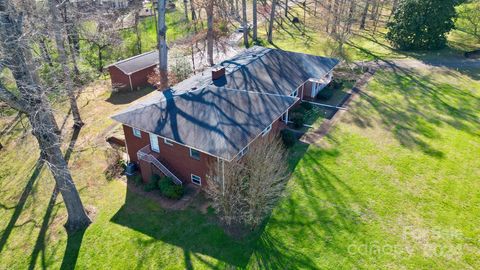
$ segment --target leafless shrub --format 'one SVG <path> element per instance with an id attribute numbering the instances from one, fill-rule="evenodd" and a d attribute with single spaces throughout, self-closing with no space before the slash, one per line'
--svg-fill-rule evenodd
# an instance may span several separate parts
<path id="1" fill-rule="evenodd" d="M 111 180 L 120 177 L 124 169 L 124 162 L 121 155 L 119 150 L 113 148 L 109 148 L 105 153 L 106 158 L 107 162 L 107 167 L 104 172 L 105 175 L 108 180 Z"/>
<path id="2" fill-rule="evenodd" d="M 226 226 L 228 230 L 238 226 L 245 226 L 253 230 L 263 222 L 265 218 L 269 215 L 279 199 L 284 192 L 286 183 L 290 175 L 286 160 L 286 151 L 283 146 L 281 140 L 276 136 L 269 136 L 259 140 L 251 145 L 246 155 L 231 162 L 223 162 L 212 164 L 209 175 L 210 175 L 207 189 L 207 193 L 213 202 L 212 205 L 222 222 Z"/>

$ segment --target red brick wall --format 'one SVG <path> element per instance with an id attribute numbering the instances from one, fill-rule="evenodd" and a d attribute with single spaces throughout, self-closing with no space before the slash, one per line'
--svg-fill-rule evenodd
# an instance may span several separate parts
<path id="1" fill-rule="evenodd" d="M 121 70 L 114 66 L 110 66 L 108 69 L 110 74 L 111 79 L 112 87 L 121 90 L 130 90 L 130 87 L 128 75 L 127 75 L 121 71 Z"/>
<path id="2" fill-rule="evenodd" d="M 132 85 L 134 90 L 137 90 L 137 87 L 142 87 L 151 85 L 148 82 L 148 76 L 154 72 L 155 68 L 155 66 L 151 66 L 151 67 L 144 69 L 134 73 L 131 75 Z"/>
<path id="3" fill-rule="evenodd" d="M 158 136 L 160 152 L 158 155 L 158 159 L 173 173 L 185 183 L 191 183 L 191 173 L 201 177 L 203 187 L 206 183 L 206 177 L 209 171 L 209 165 L 217 161 L 216 157 L 200 152 L 200 161 L 190 157 L 190 151 L 188 147 L 173 142 L 173 146 L 165 144 L 164 139 Z M 137 158 L 137 152 L 142 148 L 150 144 L 149 134 L 145 132 L 141 132 L 141 138 L 134 136 L 132 127 L 123 125 L 128 154 L 131 162 L 134 162 L 140 165 L 144 182 L 148 182 L 152 173 L 159 173 L 156 169 L 146 162 L 142 161 L 139 162 Z M 271 134 L 277 133 L 286 126 L 285 125 L 280 118 L 272 124 Z"/>
<path id="4" fill-rule="evenodd" d="M 148 76 L 154 72 L 155 66 L 150 67 L 131 74 L 129 80 L 129 76 L 124 73 L 121 70 L 114 66 L 110 66 L 108 69 L 110 74 L 111 79 L 112 87 L 116 88 L 120 90 L 125 90 L 130 91 L 130 78 L 131 80 L 133 90 L 137 90 L 137 87 L 142 87 L 150 85 L 148 82 Z"/>
<path id="5" fill-rule="evenodd" d="M 311 81 L 308 81 L 303 85 L 304 89 L 304 97 L 311 97 L 312 83 Z"/>
<path id="6" fill-rule="evenodd" d="M 185 183 L 190 183 L 191 179 L 191 173 L 201 177 L 203 185 L 206 180 L 206 176 L 208 172 L 209 164 L 216 161 L 217 158 L 201 152 L 199 160 L 190 157 L 190 151 L 188 147 L 179 144 L 173 143 L 173 146 L 167 145 L 161 137 L 157 137 L 159 141 L 159 145 L 160 151 L 158 159 L 173 173 Z M 141 132 L 142 136 L 141 139 L 133 135 L 133 128 L 123 125 L 128 154 L 130 158 L 130 161 L 138 163 L 137 154 L 138 151 L 145 146 L 150 144 L 149 134 L 145 132 Z M 144 181 L 148 181 L 150 177 L 146 177 L 145 172 L 141 172 L 144 177 Z M 140 167 L 143 169 L 148 164 L 140 164 Z"/>

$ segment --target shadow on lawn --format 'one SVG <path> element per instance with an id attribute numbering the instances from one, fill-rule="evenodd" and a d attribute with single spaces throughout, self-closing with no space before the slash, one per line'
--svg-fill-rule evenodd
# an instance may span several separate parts
<path id="1" fill-rule="evenodd" d="M 132 102 L 154 91 L 154 88 L 150 87 L 144 87 L 139 90 L 129 91 L 112 92 L 110 96 L 106 101 L 112 104 L 117 105 L 127 104 Z"/>
<path id="2" fill-rule="evenodd" d="M 345 240 L 345 235 L 348 234 L 358 241 L 363 241 L 362 230 L 362 216 L 366 216 L 368 209 L 345 182 L 337 176 L 323 164 L 323 160 L 334 159 L 340 155 L 336 148 L 330 149 L 313 148 L 306 153 L 302 160 L 302 169 L 295 171 L 295 185 L 294 194 L 286 198 L 276 210 L 276 214 L 272 216 L 268 222 L 268 229 L 263 232 L 256 244 L 251 263 L 259 269 L 316 269 L 320 268 L 314 256 L 322 257 L 321 253 L 316 254 L 311 250 L 321 248 L 330 253 L 332 252 L 344 258 L 351 264 L 357 267 L 362 266 L 349 254 L 349 246 L 351 242 Z M 300 251 L 298 243 L 309 252 Z M 356 205 L 358 210 L 353 210 L 352 205 Z M 312 249 L 304 244 L 310 244 Z"/>
<path id="3" fill-rule="evenodd" d="M 34 248 L 30 257 L 29 269 L 35 269 L 38 257 L 41 253 L 41 264 L 42 268 L 46 269 L 45 254 L 45 245 L 47 233 L 51 220 L 56 214 L 54 210 L 59 191 L 57 185 L 55 185 L 44 215 L 39 234 L 36 241 Z M 61 267 L 61 269 L 73 269 L 75 266 L 82 240 L 85 230 L 84 230 L 73 233 L 67 232 L 68 236 L 67 245 Z M 74 149 L 75 145 L 80 133 L 81 128 L 77 128 L 73 130 L 67 150 L 65 151 L 64 158 L 67 163 L 68 164 Z"/>
<path id="4" fill-rule="evenodd" d="M 159 207 L 145 207 L 150 203 L 148 198 L 144 198 L 127 188 L 126 201 L 119 211 L 112 217 L 111 221 L 118 224 L 140 232 L 155 239 L 143 242 L 141 244 L 147 246 L 157 241 L 162 241 L 182 248 L 187 256 L 185 256 L 185 261 L 186 267 L 191 266 L 190 257 L 190 253 L 198 253 L 212 257 L 231 265 L 242 267 L 246 266 L 253 251 L 254 236 L 241 240 L 235 240 L 226 235 L 213 216 L 203 214 L 197 210 L 191 208 L 181 211 L 175 211 L 165 210 Z"/>
<path id="5" fill-rule="evenodd" d="M 192 256 L 196 259 L 207 265 L 212 269 L 223 269 L 225 264 L 237 267 L 246 267 L 255 249 L 261 249 L 263 254 L 270 251 L 274 254 L 286 248 L 277 245 L 273 238 L 263 234 L 265 224 L 242 239 L 235 239 L 226 234 L 212 213 L 203 214 L 199 210 L 192 207 L 182 211 L 164 210 L 156 205 L 152 206 L 150 199 L 140 196 L 128 187 L 134 183 L 128 183 L 125 203 L 116 214 L 112 217 L 111 222 L 124 226 L 150 236 L 154 240 L 143 241 L 142 245 L 146 247 L 157 241 L 162 241 L 184 249 L 185 269 L 193 269 Z M 290 150 L 288 164 L 293 171 L 307 149 L 307 144 L 299 143 Z M 201 258 L 198 254 L 206 255 L 223 262 L 217 266 L 210 263 Z M 298 262 L 296 256 L 289 258 L 292 263 Z M 193 205 L 200 199 L 196 198 Z M 298 265 L 304 265 L 300 261 Z"/>
<path id="6" fill-rule="evenodd" d="M 374 126 L 373 119 L 371 115 L 376 112 L 380 119 L 380 123 L 390 130 L 398 141 L 404 146 L 411 149 L 418 149 L 428 155 L 438 158 L 444 158 L 444 153 L 432 146 L 429 140 L 441 138 L 442 134 L 437 130 L 445 124 L 473 135 L 479 135 L 475 125 L 479 124 L 479 119 L 474 108 L 478 106 L 477 97 L 467 90 L 459 88 L 450 84 L 437 81 L 429 75 L 423 75 L 411 69 L 399 66 L 392 62 L 386 62 L 390 65 L 385 69 L 389 72 L 384 72 L 380 75 L 375 76 L 375 84 L 383 87 L 374 87 L 374 91 L 360 93 L 362 100 L 368 104 L 360 104 L 352 108 L 353 123 L 363 128 Z M 447 75 L 456 76 L 455 72 L 451 70 L 446 70 Z"/>

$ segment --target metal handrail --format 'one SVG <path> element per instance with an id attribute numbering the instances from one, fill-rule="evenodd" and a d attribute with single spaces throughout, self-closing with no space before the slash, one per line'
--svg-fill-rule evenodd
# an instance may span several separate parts
<path id="1" fill-rule="evenodd" d="M 137 153 L 137 157 L 139 160 L 143 160 L 147 162 L 151 163 L 156 167 L 163 173 L 168 177 L 172 179 L 174 183 L 178 185 L 182 185 L 184 183 L 176 176 L 164 165 L 155 157 L 147 152 L 146 150 L 150 151 L 150 145 L 148 145 L 140 149 Z"/>

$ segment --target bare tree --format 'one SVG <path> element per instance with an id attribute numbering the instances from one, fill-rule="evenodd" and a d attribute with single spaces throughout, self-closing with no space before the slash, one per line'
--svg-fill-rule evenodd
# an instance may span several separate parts
<path id="1" fill-rule="evenodd" d="M 183 2 L 184 6 L 184 11 L 185 19 L 188 23 L 189 19 L 188 14 L 188 0 L 184 0 Z"/>
<path id="2" fill-rule="evenodd" d="M 248 48 L 249 46 L 248 35 L 249 37 L 249 28 L 247 22 L 247 9 L 246 0 L 242 0 L 242 22 L 243 32 L 244 46 Z"/>
<path id="3" fill-rule="evenodd" d="M 269 26 L 268 31 L 268 35 L 267 39 L 269 43 L 273 43 L 273 26 L 275 19 L 275 7 L 276 9 L 277 0 L 272 0 L 272 2 L 270 14 Z"/>
<path id="4" fill-rule="evenodd" d="M 253 33 L 252 38 L 254 42 L 257 42 L 258 38 L 258 26 L 257 17 L 258 13 L 257 6 L 257 0 L 253 0 L 252 3 L 252 7 L 253 15 L 252 13 L 253 26 L 252 24 L 253 29 Z"/>
<path id="5" fill-rule="evenodd" d="M 63 80 L 65 84 L 66 91 L 68 96 L 73 117 L 74 121 L 74 126 L 78 128 L 83 126 L 84 124 L 81 118 L 76 99 L 73 82 L 69 66 L 68 65 L 68 61 L 64 45 L 64 41 L 61 27 L 61 23 L 58 19 L 58 11 L 56 5 L 55 0 L 49 0 L 48 3 L 49 10 L 52 21 L 52 26 L 53 30 L 58 53 L 59 60 L 62 67 L 63 75 Z"/>
<path id="6" fill-rule="evenodd" d="M 366 0 L 363 12 L 362 13 L 360 25 L 360 29 L 365 29 L 366 20 L 367 16 L 370 3 L 371 0 Z"/>
<path id="7" fill-rule="evenodd" d="M 456 25 L 461 30 L 472 35 L 480 42 L 480 2 L 472 2 L 471 4 L 465 5 L 459 7 L 459 20 Z"/>
<path id="8" fill-rule="evenodd" d="M 247 226 L 254 230 L 265 218 L 272 210 L 283 193 L 286 183 L 290 176 L 286 159 L 286 152 L 280 139 L 275 136 L 268 136 L 258 141 L 254 142 L 249 148 L 247 154 L 230 162 L 223 162 L 212 164 L 210 171 L 207 193 L 213 202 L 213 206 L 220 218 L 227 227 L 239 225 Z"/>
<path id="9" fill-rule="evenodd" d="M 168 88 L 168 51 L 166 37 L 166 33 L 167 29 L 165 20 L 166 10 L 166 0 L 158 0 L 158 39 L 159 59 L 160 85 L 161 90 Z"/>
<path id="10" fill-rule="evenodd" d="M 214 21 L 213 17 L 214 15 L 214 1 L 212 0 L 208 0 L 205 9 L 206 9 L 207 17 L 207 57 L 209 65 L 212 66 L 214 65 L 213 54 L 214 33 L 213 25 Z"/>
<path id="11" fill-rule="evenodd" d="M 68 214 L 68 219 L 66 225 L 67 230 L 75 230 L 87 227 L 91 222 L 85 211 L 81 200 L 72 178 L 66 162 L 60 148 L 59 130 L 49 103 L 46 97 L 44 89 L 40 85 L 35 66 L 31 62 L 32 58 L 29 47 L 29 35 L 24 32 L 22 15 L 13 6 L 8 0 L 0 0 L 0 43 L 2 64 L 11 71 L 16 82 L 18 94 L 9 91 L 0 83 L 0 99 L 13 108 L 27 115 L 32 128 L 32 132 L 38 142 L 41 152 L 41 157 L 46 160 L 63 198 Z"/>

